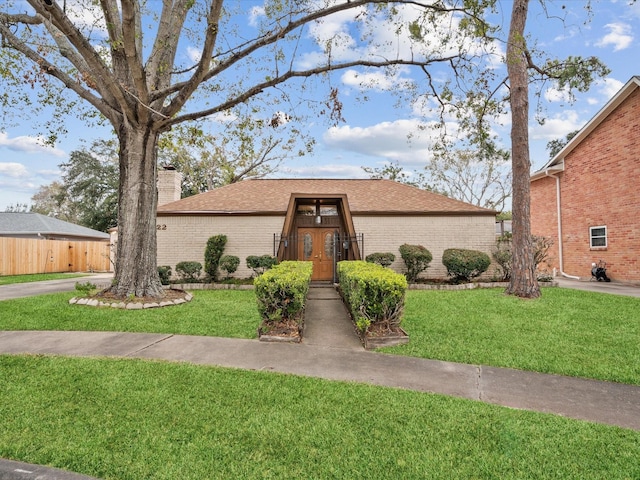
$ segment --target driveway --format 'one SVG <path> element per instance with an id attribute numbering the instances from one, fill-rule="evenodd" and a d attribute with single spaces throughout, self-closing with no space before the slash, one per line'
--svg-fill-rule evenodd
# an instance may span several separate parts
<path id="1" fill-rule="evenodd" d="M 97 285 L 100 289 L 109 286 L 113 277 L 113 273 L 100 273 L 96 274 L 91 274 L 81 277 L 74 277 L 66 279 L 53 280 L 5 285 L 0 285 L 0 301 L 15 298 L 21 298 L 31 296 L 68 291 L 74 291 L 76 282 L 84 283 L 88 281 Z"/>

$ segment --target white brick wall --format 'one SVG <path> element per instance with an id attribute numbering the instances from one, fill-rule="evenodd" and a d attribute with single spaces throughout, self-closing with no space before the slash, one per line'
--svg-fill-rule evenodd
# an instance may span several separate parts
<path id="1" fill-rule="evenodd" d="M 377 252 L 390 252 L 396 255 L 396 262 L 390 267 L 399 272 L 404 272 L 404 266 L 398 248 L 405 243 L 425 246 L 431 253 L 433 258 L 429 268 L 420 276 L 430 278 L 446 278 L 446 269 L 442 263 L 442 255 L 445 249 L 452 248 L 461 248 L 477 250 L 487 253 L 490 257 L 495 245 L 495 220 L 494 216 L 424 216 L 402 217 L 384 216 L 380 217 L 362 216 L 353 216 L 354 226 L 357 232 L 364 232 L 364 256 Z"/>
<path id="2" fill-rule="evenodd" d="M 175 276 L 175 265 L 182 261 L 198 261 L 204 265 L 204 253 L 207 241 L 212 236 L 222 234 L 228 236 L 224 254 L 229 255 L 234 255 L 240 258 L 240 265 L 234 276 L 242 278 L 249 277 L 254 272 L 246 267 L 245 258 L 250 255 L 258 255 L 273 254 L 273 234 L 282 232 L 284 217 L 272 216 L 158 216 L 157 224 L 158 265 L 170 265 Z"/>
<path id="3" fill-rule="evenodd" d="M 447 272 L 441 262 L 443 251 L 448 248 L 462 248 L 480 250 L 490 255 L 495 245 L 495 220 L 493 216 L 413 216 L 409 217 L 377 216 L 353 216 L 356 233 L 364 233 L 364 255 L 379 252 L 391 252 L 397 256 L 392 268 L 402 273 L 404 265 L 397 250 L 402 243 L 423 245 L 433 254 L 433 261 L 423 276 L 431 278 L 444 278 Z M 204 265 L 204 252 L 208 238 L 223 233 L 228 239 L 224 254 L 240 257 L 240 265 L 235 277 L 249 277 L 253 272 L 246 267 L 245 258 L 250 255 L 273 254 L 273 233 L 281 234 L 285 216 L 159 216 L 157 220 L 158 256 L 158 265 L 170 265 L 175 275 L 175 264 L 181 261 L 198 261 Z"/>
<path id="4" fill-rule="evenodd" d="M 175 170 L 158 170 L 158 181 L 157 185 L 158 189 L 158 206 L 160 206 L 175 201 L 180 200 L 181 196 L 181 186 L 182 174 Z"/>

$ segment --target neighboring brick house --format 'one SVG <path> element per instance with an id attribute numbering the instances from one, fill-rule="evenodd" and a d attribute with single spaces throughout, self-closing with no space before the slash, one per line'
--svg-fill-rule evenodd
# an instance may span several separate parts
<path id="1" fill-rule="evenodd" d="M 579 132 L 557 155 L 531 177 L 531 229 L 533 234 L 551 237 L 554 241 L 548 264 L 560 274 L 572 277 L 591 278 L 591 264 L 601 260 L 607 263 L 607 273 L 614 281 L 633 282 L 640 280 L 640 78 L 636 76 L 631 79 Z"/>
<path id="2" fill-rule="evenodd" d="M 401 272 L 403 266 L 398 249 L 402 243 L 421 244 L 431 251 L 434 258 L 425 276 L 433 278 L 447 276 L 441 261 L 443 251 L 448 248 L 464 248 L 480 250 L 490 254 L 495 245 L 495 212 L 390 180 L 269 179 L 244 181 L 180 200 L 167 203 L 172 190 L 174 198 L 179 198 L 180 189 L 176 171 L 159 171 L 159 206 L 157 214 L 158 265 L 174 266 L 181 261 L 204 261 L 204 251 L 208 237 L 220 234 L 228 236 L 225 254 L 238 256 L 241 261 L 236 277 L 249 277 L 252 272 L 245 265 L 246 256 L 272 254 L 281 259 L 301 259 L 314 261 L 314 280 L 334 280 L 334 262 L 341 259 L 363 259 L 368 254 L 376 252 L 391 252 L 397 256 L 392 267 Z"/>

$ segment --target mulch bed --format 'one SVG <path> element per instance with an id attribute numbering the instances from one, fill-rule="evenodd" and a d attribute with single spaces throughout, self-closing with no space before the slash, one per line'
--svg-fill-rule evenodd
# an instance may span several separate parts
<path id="1" fill-rule="evenodd" d="M 258 336 L 261 341 L 284 342 L 290 342 L 297 343 L 301 342 L 302 338 L 303 324 L 294 320 L 285 321 L 264 323 L 263 323 L 258 330 Z"/>

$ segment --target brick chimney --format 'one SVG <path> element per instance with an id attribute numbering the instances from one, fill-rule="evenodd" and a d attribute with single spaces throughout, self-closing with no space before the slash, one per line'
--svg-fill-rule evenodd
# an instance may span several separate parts
<path id="1" fill-rule="evenodd" d="M 176 170 L 174 166 L 166 166 L 158 171 L 158 206 L 182 199 L 181 198 L 181 186 L 182 174 Z"/>

